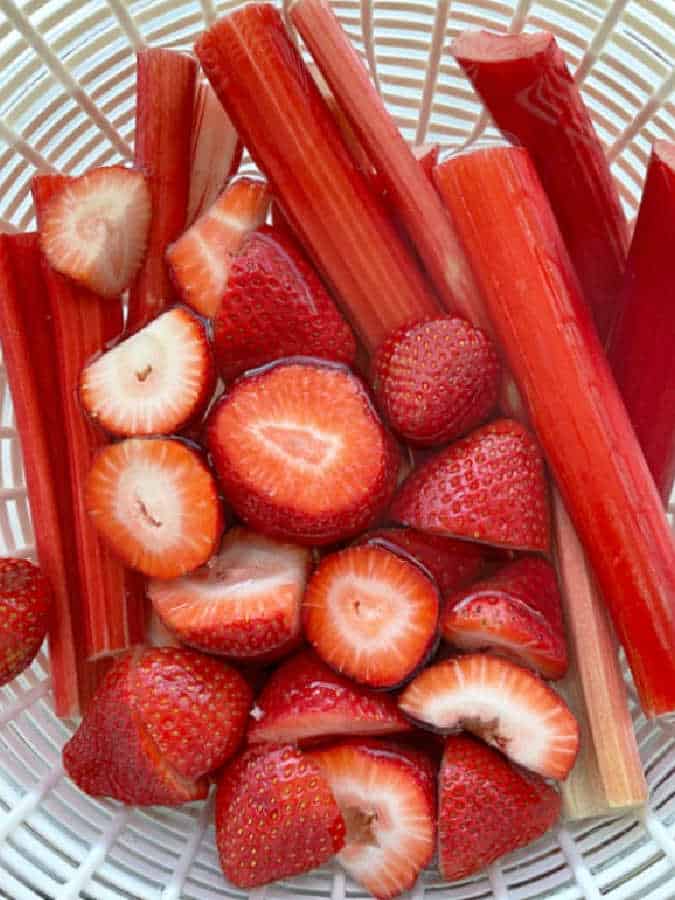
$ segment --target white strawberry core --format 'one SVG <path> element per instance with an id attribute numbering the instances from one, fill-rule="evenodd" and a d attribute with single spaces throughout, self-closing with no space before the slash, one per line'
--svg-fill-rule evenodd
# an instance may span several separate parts
<path id="1" fill-rule="evenodd" d="M 338 457 L 343 444 L 341 437 L 335 433 L 324 432 L 314 427 L 303 424 L 276 421 L 268 423 L 258 421 L 252 429 L 268 450 L 286 464 L 295 468 L 317 470 L 328 469 Z"/>
<path id="2" fill-rule="evenodd" d="M 396 643 L 401 636 L 406 635 L 416 628 L 415 621 L 416 606 L 410 602 L 410 596 L 393 591 L 390 583 L 379 583 L 371 577 L 360 577 L 356 575 L 345 575 L 334 583 L 328 595 L 328 605 L 339 633 L 345 636 L 349 642 L 367 654 L 391 645 L 391 652 L 396 654 Z"/>
<path id="3" fill-rule="evenodd" d="M 186 499 L 182 494 L 180 472 L 146 460 L 130 461 L 124 470 L 118 474 L 115 514 L 119 521 L 127 523 L 127 527 L 136 535 L 141 542 L 153 548 L 153 552 L 161 552 L 190 541 L 190 537 L 184 533 L 182 519 Z"/>

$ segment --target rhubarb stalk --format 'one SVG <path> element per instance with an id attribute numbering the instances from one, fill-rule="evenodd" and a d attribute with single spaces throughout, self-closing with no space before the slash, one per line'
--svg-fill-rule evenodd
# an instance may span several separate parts
<path id="1" fill-rule="evenodd" d="M 500 35 L 480 31 L 463 33 L 452 43 L 452 52 L 478 92 L 499 129 L 529 151 L 554 212 L 602 341 L 606 342 L 617 308 L 617 297 L 621 287 L 628 245 L 628 225 L 603 149 L 577 86 L 569 72 L 562 52 L 551 33 Z"/>

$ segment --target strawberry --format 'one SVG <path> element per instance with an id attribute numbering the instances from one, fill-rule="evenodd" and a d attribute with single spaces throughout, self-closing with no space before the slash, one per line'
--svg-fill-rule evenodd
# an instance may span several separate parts
<path id="1" fill-rule="evenodd" d="M 379 420 L 362 383 L 346 367 L 318 360 L 288 359 L 238 379 L 213 408 L 206 427 L 206 441 L 226 498 L 240 517 L 253 528 L 268 534 L 305 544 L 328 544 L 351 536 L 366 528 L 388 503 L 395 486 L 398 456 L 394 443 Z"/>
<path id="2" fill-rule="evenodd" d="M 52 267 L 104 297 L 114 298 L 130 285 L 143 260 L 146 250 L 152 210 L 150 191 L 143 173 L 119 166 L 96 168 L 78 177 L 69 178 L 63 189 L 50 199 L 41 216 L 40 231 L 41 248 Z"/>
<path id="3" fill-rule="evenodd" d="M 230 269 L 232 262 L 248 234 L 264 222 L 270 200 L 266 182 L 246 176 L 238 179 L 228 186 L 215 201 L 166 251 L 166 259 L 174 282 L 183 301 L 201 315 L 212 317 L 217 313 L 227 286 Z"/>
<path id="4" fill-rule="evenodd" d="M 533 668 L 545 678 L 558 679 L 564 676 L 568 663 L 560 596 L 554 567 L 542 558 L 523 558 L 505 566 L 489 578 L 458 591 L 448 599 L 441 621 L 442 635 L 449 643 L 464 650 L 490 649 Z"/>
<path id="5" fill-rule="evenodd" d="M 99 356 L 84 368 L 80 382 L 80 399 L 87 413 L 107 431 L 117 436 L 134 435 L 169 434 L 180 429 L 198 417 L 210 400 L 215 386 L 215 368 L 204 323 L 191 311 L 183 307 L 176 307 L 164 313 L 134 334 Z"/>
<path id="6" fill-rule="evenodd" d="M 413 887 L 419 874 L 429 864 L 434 851 L 436 831 L 436 782 L 435 768 L 427 754 L 384 742 L 347 740 L 333 746 L 306 754 L 317 765 L 331 788 L 346 823 L 346 842 L 337 859 L 353 878 L 375 897 L 387 900 Z"/>
<path id="7" fill-rule="evenodd" d="M 291 745 L 251 749 L 240 756 L 225 770 L 218 784 L 215 817 L 216 841 L 221 865 L 226 878 L 237 887 L 250 888 L 283 878 L 303 873 L 324 863 L 344 846 L 345 823 L 329 787 L 316 764 Z"/>
<path id="8" fill-rule="evenodd" d="M 317 739 L 342 735 L 380 735 L 411 731 L 410 725 L 399 710 L 394 699 L 362 687 L 335 673 L 312 651 L 304 650 L 282 663 L 270 677 L 257 700 L 252 714 L 255 722 L 249 727 L 248 738 L 251 743 L 269 742 L 290 743 L 313 741 Z"/>
<path id="9" fill-rule="evenodd" d="M 148 594 L 156 611 L 167 628 L 182 641 L 199 649 L 240 659 L 258 659 L 283 654 L 299 640 L 301 603 L 312 561 L 310 549 L 277 541 L 236 526 L 226 534 L 219 552 L 202 568 L 181 578 L 164 580 L 152 579 L 148 586 Z"/>
<path id="10" fill-rule="evenodd" d="M 48 630 L 51 602 L 51 589 L 47 580 L 38 567 L 24 559 L 5 558 L 0 560 L 0 686 L 10 682 L 30 665 L 39 650 Z"/>
<path id="11" fill-rule="evenodd" d="M 439 812 L 438 819 L 439 867 L 444 880 L 453 881 L 473 875 L 505 854 L 527 845 L 544 834 L 559 819 L 561 803 L 559 794 L 540 777 L 512 764 L 500 753 L 472 737 L 458 734 L 447 739 L 439 777 Z"/>
<path id="12" fill-rule="evenodd" d="M 417 531 L 411 528 L 381 528 L 364 534 L 356 543 L 378 545 L 395 552 L 402 552 L 412 557 L 430 573 L 436 582 L 442 597 L 451 591 L 456 590 L 472 582 L 482 571 L 486 562 L 487 548 L 482 545 Z"/>
<path id="13" fill-rule="evenodd" d="M 320 357 L 353 365 L 356 349 L 354 336 L 322 283 L 300 248 L 287 230 L 266 226 L 258 229 L 247 237 L 231 265 L 227 287 L 214 320 L 214 343 L 217 363 L 223 379 L 230 381 L 247 370 L 255 368 L 279 358 L 296 355 Z"/>
<path id="14" fill-rule="evenodd" d="M 324 558 L 310 580 L 303 604 L 303 621 L 306 638 L 332 668 L 360 683 L 377 688 L 392 688 L 405 682 L 425 661 L 436 647 L 440 598 L 436 586 L 420 567 L 381 547 L 364 545 L 347 549 Z"/>
<path id="15" fill-rule="evenodd" d="M 485 333 L 461 318 L 444 316 L 425 320 L 398 329 L 378 349 L 373 362 L 373 381 L 375 393 L 385 418 L 402 438 L 413 445 L 432 446 L 453 440 L 478 425 L 487 418 L 497 402 L 501 372 L 501 367 L 494 345 Z"/>
<path id="16" fill-rule="evenodd" d="M 576 720 L 561 697 L 536 675 L 529 670 L 508 660 L 486 654 L 471 654 L 454 659 L 446 660 L 426 669 L 407 686 L 399 700 L 400 708 L 419 724 L 447 734 L 463 728 L 500 749 L 515 762 L 549 778 L 564 779 L 572 768 L 578 750 L 579 730 Z"/>
<path id="17" fill-rule="evenodd" d="M 474 540 L 511 548 L 547 552 L 550 542 L 550 514 L 543 458 L 534 437 L 518 421 L 501 419 L 477 429 L 467 436 L 435 454 L 405 480 L 392 504 L 390 514 L 395 521 L 425 531 Z"/>
<path id="18" fill-rule="evenodd" d="M 222 531 L 223 513 L 215 480 L 199 453 L 185 442 L 168 438 L 131 438 L 105 447 L 97 453 L 85 484 L 85 507 L 102 536 L 127 565 L 153 577 L 172 578 L 190 571 L 205 563 L 217 547 Z"/>
<path id="19" fill-rule="evenodd" d="M 240 674 L 226 664 L 190 650 L 164 647 L 133 650 L 119 658 L 103 680 L 77 731 L 64 747 L 63 760 L 66 772 L 84 792 L 94 796 L 108 796 L 126 803 L 140 805 L 160 804 L 173 805 L 205 797 L 208 791 L 207 775 L 224 764 L 236 750 L 243 737 L 252 697 L 250 689 Z"/>

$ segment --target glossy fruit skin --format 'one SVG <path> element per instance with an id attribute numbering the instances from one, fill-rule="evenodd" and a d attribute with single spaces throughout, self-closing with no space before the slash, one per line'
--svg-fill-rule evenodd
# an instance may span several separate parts
<path id="1" fill-rule="evenodd" d="M 0 558 L 0 686 L 10 682 L 30 665 L 39 650 L 46 635 L 49 624 L 52 596 L 50 585 L 38 566 L 25 559 Z"/>

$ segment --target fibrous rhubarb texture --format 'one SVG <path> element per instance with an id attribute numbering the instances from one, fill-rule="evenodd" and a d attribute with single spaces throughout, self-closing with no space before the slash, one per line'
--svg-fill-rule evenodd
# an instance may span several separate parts
<path id="1" fill-rule="evenodd" d="M 165 49 L 147 48 L 139 51 L 137 58 L 137 97 L 134 165 L 148 177 L 152 198 L 152 216 L 146 259 L 130 290 L 127 329 L 133 331 L 145 324 L 176 299 L 165 261 L 166 247 L 178 238 L 186 226 L 191 176 L 193 111 L 195 100 L 197 64 L 190 56 Z"/>
<path id="2" fill-rule="evenodd" d="M 516 382 L 519 387 L 565 503 L 587 553 L 629 661 L 645 714 L 651 717 L 675 711 L 675 545 L 657 493 L 608 366 L 555 219 L 528 153 L 523 147 L 497 147 L 451 158 L 436 169 L 436 180 L 481 289 L 490 318 Z"/>
<path id="3" fill-rule="evenodd" d="M 452 43 L 452 52 L 486 105 L 496 124 L 506 136 L 515 140 L 529 151 L 555 214 L 601 339 L 605 343 L 616 313 L 618 293 L 621 287 L 628 245 L 628 225 L 604 152 L 580 93 L 568 69 L 562 52 L 551 33 L 499 35 L 479 31 L 460 34 Z"/>
<path id="4" fill-rule="evenodd" d="M 648 464 L 664 503 L 668 503 L 675 478 L 675 252 L 675 144 L 659 141 L 654 144 L 648 168 L 642 199 L 629 253 L 616 324 L 611 336 L 608 353 L 611 366 Z"/>
<path id="5" fill-rule="evenodd" d="M 308 250 L 365 343 L 373 350 L 390 331 L 420 314 L 433 314 L 439 307 L 413 257 L 386 214 L 383 205 L 349 155 L 338 128 L 308 70 L 287 33 L 279 12 L 270 4 L 250 4 L 218 21 L 202 35 L 195 48 L 205 73 L 253 157 L 270 182 L 293 229 Z"/>

